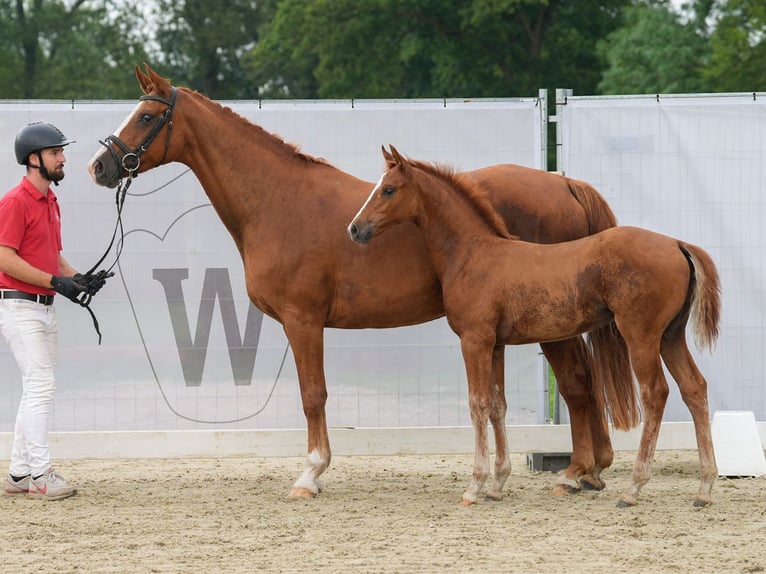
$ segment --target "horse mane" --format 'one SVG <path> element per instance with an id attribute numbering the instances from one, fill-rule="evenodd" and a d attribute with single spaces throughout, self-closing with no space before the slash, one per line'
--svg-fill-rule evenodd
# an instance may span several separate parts
<path id="1" fill-rule="evenodd" d="M 465 177 L 461 177 L 455 168 L 441 163 L 432 163 L 414 160 L 409 160 L 410 164 L 443 181 L 454 191 L 468 202 L 494 233 L 500 237 L 508 239 L 518 239 L 518 236 L 511 234 L 506 225 L 492 205 L 486 193 L 478 183 L 472 185 Z"/>
<path id="2" fill-rule="evenodd" d="M 265 139 L 268 143 L 277 153 L 286 154 L 302 161 L 308 164 L 332 166 L 326 159 L 319 158 L 303 153 L 297 145 L 285 141 L 280 136 L 268 131 L 236 112 L 231 108 L 214 101 L 203 94 L 197 91 L 184 87 L 179 87 L 178 89 L 194 97 L 198 97 L 216 107 L 226 116 L 231 119 L 240 123 L 248 129 L 256 131 L 260 134 L 266 136 Z"/>

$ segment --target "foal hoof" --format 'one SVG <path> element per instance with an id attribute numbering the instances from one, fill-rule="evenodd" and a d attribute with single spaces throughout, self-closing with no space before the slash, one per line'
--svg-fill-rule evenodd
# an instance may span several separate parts
<path id="1" fill-rule="evenodd" d="M 303 487 L 293 487 L 289 494 L 289 498 L 296 499 L 305 499 L 314 498 L 317 494 L 316 492 L 312 492 L 310 489 Z"/>
<path id="2" fill-rule="evenodd" d="M 484 497 L 484 500 L 489 501 L 500 501 L 504 498 L 502 493 L 493 493 L 487 492 Z"/>

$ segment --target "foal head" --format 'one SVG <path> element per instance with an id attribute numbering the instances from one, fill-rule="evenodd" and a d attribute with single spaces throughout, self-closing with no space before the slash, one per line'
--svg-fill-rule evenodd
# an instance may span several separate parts
<path id="1" fill-rule="evenodd" d="M 440 198 L 452 197 L 460 201 L 450 201 L 449 205 L 460 211 L 450 214 L 451 218 L 463 219 L 470 213 L 475 214 L 478 226 L 486 232 L 502 238 L 517 238 L 508 232 L 507 227 L 495 210 L 483 190 L 444 166 L 406 159 L 391 145 L 390 152 L 383 148 L 383 155 L 386 161 L 387 169 L 347 229 L 349 236 L 358 243 L 365 244 L 373 238 L 396 224 L 411 221 L 418 225 L 425 208 L 424 197 L 433 188 Z"/>
<path id="2" fill-rule="evenodd" d="M 106 149 L 99 150 L 89 162 L 88 169 L 94 181 L 99 185 L 104 185 L 111 188 L 116 186 L 123 177 L 131 177 L 174 159 L 168 155 L 173 125 L 173 113 L 176 102 L 177 89 L 171 85 L 169 81 L 159 75 L 146 64 L 146 74 L 136 66 L 135 71 L 138 82 L 144 94 L 135 108 L 124 120 L 114 133 L 100 142 Z M 175 139 L 181 138 L 180 133 Z"/>
<path id="3" fill-rule="evenodd" d="M 370 195 L 347 229 L 349 236 L 355 241 L 361 244 L 366 244 L 373 238 L 396 224 L 415 220 L 419 212 L 418 207 L 419 194 L 411 192 L 411 188 L 418 184 L 413 178 L 413 167 L 408 160 L 399 154 L 395 147 L 391 146 L 390 152 L 383 147 L 382 151 L 387 167 L 386 171 L 373 189 Z"/>

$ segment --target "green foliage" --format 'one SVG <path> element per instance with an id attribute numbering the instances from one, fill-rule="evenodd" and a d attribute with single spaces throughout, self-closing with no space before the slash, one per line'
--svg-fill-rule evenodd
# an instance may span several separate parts
<path id="1" fill-rule="evenodd" d="M 156 62 L 158 70 L 168 73 L 175 82 L 197 89 L 214 99 L 252 98 L 257 95 L 243 74 L 241 59 L 253 47 L 259 36 L 258 30 L 264 20 L 274 12 L 276 0 L 164 0 L 157 0 L 155 7 L 151 12 L 157 26 L 156 34 L 160 49 Z"/>
<path id="2" fill-rule="evenodd" d="M 534 97 L 540 88 L 571 87 L 576 94 L 724 91 L 762 91 L 766 89 L 766 4 L 761 0 L 687 0 L 682 18 L 670 9 L 670 0 L 153 0 L 137 4 L 128 0 L 0 0 L 0 99 L 133 99 L 137 93 L 132 66 L 147 62 L 178 84 L 196 88 L 214 99 L 246 99 L 258 97 L 321 98 Z"/>
<path id="3" fill-rule="evenodd" d="M 704 90 L 704 83 L 701 77 L 701 70 L 708 52 L 706 39 L 698 33 L 693 22 L 682 24 L 678 16 L 663 5 L 639 5 L 628 8 L 625 12 L 625 25 L 607 36 L 606 40 L 599 44 L 599 51 L 608 63 L 598 88 L 604 94 L 667 93 L 691 93 Z"/>
<path id="4" fill-rule="evenodd" d="M 712 53 L 709 64 L 702 73 L 714 91 L 730 92 L 751 91 L 766 91 L 766 4 L 761 0 L 729 0 L 718 3 L 714 11 L 719 15 L 711 39 Z"/>
<path id="5" fill-rule="evenodd" d="M 133 60 L 146 58 L 144 50 L 145 40 L 134 32 L 139 28 L 134 12 L 116 10 L 114 3 L 108 0 L 68 3 L 58 0 L 35 0 L 31 2 L 0 0 L 0 29 L 4 41 L 0 53 L 3 62 L 0 68 L 0 98 L 89 99 L 113 99 L 131 97 L 135 94 L 135 81 L 131 73 Z"/>
<path id="6" fill-rule="evenodd" d="M 248 74 L 265 97 L 323 98 L 482 97 L 535 96 L 540 86 L 566 85 L 586 94 L 595 91 L 601 60 L 595 49 L 596 42 L 619 24 L 620 7 L 628 4 L 630 0 L 614 0 L 604 9 L 599 1 L 534 0 L 285 0 L 278 3 L 274 21 L 263 30 L 261 40 L 247 62 Z"/>

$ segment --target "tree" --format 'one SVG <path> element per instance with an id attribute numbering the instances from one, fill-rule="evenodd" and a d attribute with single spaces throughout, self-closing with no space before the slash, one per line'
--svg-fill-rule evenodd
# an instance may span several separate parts
<path id="1" fill-rule="evenodd" d="M 269 20 L 278 0 L 163 0 L 159 0 L 154 13 L 157 23 L 157 38 L 160 48 L 158 69 L 169 73 L 175 82 L 198 89 L 213 99 L 251 98 L 257 95 L 243 73 L 241 60 L 244 55 L 252 49 L 258 39 L 258 30 L 262 22 Z"/>
<path id="2" fill-rule="evenodd" d="M 665 93 L 691 93 L 704 90 L 705 85 L 700 73 L 708 55 L 708 43 L 706 38 L 698 32 L 695 20 L 685 24 L 664 3 L 653 5 L 640 4 L 628 8 L 625 12 L 625 25 L 611 33 L 598 47 L 608 64 L 599 83 L 600 92 L 607 94 Z"/>
<path id="3" fill-rule="evenodd" d="M 379 98 L 392 97 L 487 97 L 536 96 L 540 87 L 568 86 L 586 94 L 595 90 L 601 67 L 600 57 L 594 48 L 597 41 L 619 25 L 621 10 L 630 0 L 614 0 L 603 8 L 600 1 L 536 0 L 324 0 L 284 0 L 278 4 L 274 19 L 262 32 L 261 40 L 247 60 L 247 73 L 265 97 Z"/>
<path id="4" fill-rule="evenodd" d="M 132 11 L 119 10 L 113 0 L 77 0 L 68 4 L 61 0 L 42 0 L 22 1 L 0 0 L 0 28 L 4 42 L 0 50 L 0 98 L 103 99 L 132 97 L 135 93 L 135 83 L 132 77 L 132 62 L 146 58 L 144 47 L 146 40 L 141 36 L 137 18 Z"/>
<path id="5" fill-rule="evenodd" d="M 709 63 L 702 72 L 714 91 L 729 92 L 749 92 L 766 90 L 766 4 L 761 0 L 718 0 L 713 9 L 713 14 L 717 16 L 714 30 L 711 35 L 711 55 Z"/>

